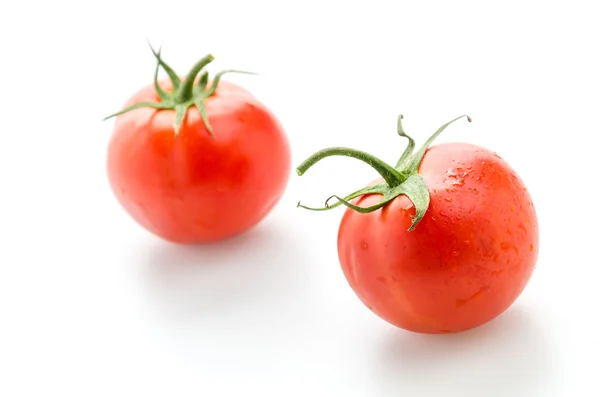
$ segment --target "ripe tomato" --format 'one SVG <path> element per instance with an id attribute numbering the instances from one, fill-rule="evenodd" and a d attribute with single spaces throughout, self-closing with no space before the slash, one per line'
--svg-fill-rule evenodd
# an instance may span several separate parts
<path id="1" fill-rule="evenodd" d="M 254 226 L 266 216 L 282 196 L 288 180 L 290 167 L 290 148 L 282 126 L 268 109 L 246 90 L 232 83 L 219 80 L 223 72 L 210 79 L 205 71 L 196 79 L 198 73 L 212 60 L 212 56 L 204 57 L 185 78 L 179 78 L 155 51 L 157 62 L 169 73 L 170 81 L 158 81 L 155 73 L 155 83 L 138 91 L 126 102 L 126 109 L 112 116 L 117 116 L 107 155 L 107 171 L 110 185 L 119 202 L 135 221 L 155 235 L 176 243 L 200 243 L 226 238 L 243 232 Z"/>
<path id="2" fill-rule="evenodd" d="M 364 153 L 342 148 L 326 149 L 316 154 L 298 168 L 300 175 L 320 159 L 332 155 L 347 155 L 368 162 L 390 172 L 395 171 L 399 180 L 388 183 L 389 176 L 382 170 L 382 179 L 336 203 L 318 210 L 330 209 L 342 203 L 348 206 L 341 221 L 338 236 L 338 254 L 343 272 L 349 284 L 363 303 L 376 314 L 390 323 L 410 331 L 424 333 L 443 333 L 456 332 L 476 327 L 493 319 L 509 308 L 522 292 L 530 279 L 538 256 L 538 224 L 532 199 L 522 181 L 508 163 L 487 149 L 464 143 L 447 143 L 428 148 L 432 141 L 449 123 L 441 128 L 416 155 L 412 155 L 413 140 L 409 138 L 409 147 L 394 169 L 374 157 L 366 158 Z M 399 135 L 406 135 L 399 121 Z"/>

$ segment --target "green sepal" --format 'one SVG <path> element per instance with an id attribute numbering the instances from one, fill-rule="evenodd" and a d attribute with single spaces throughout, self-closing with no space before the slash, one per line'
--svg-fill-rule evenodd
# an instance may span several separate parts
<path id="1" fill-rule="evenodd" d="M 415 208 L 415 215 L 412 219 L 412 223 L 408 230 L 412 231 L 423 218 L 430 204 L 430 197 L 428 188 L 424 180 L 421 175 L 416 173 L 409 176 L 405 182 L 390 191 L 392 199 L 400 195 L 406 195 L 412 202 Z"/>
<path id="2" fill-rule="evenodd" d="M 168 76 L 171 82 L 173 87 L 173 92 L 179 89 L 181 82 L 180 78 L 174 70 L 167 64 L 163 61 L 160 55 L 160 52 L 157 53 L 154 49 L 149 43 L 150 48 L 154 55 L 157 60 L 158 64 L 164 69 Z"/>
<path id="3" fill-rule="evenodd" d="M 208 118 L 208 115 L 203 100 L 198 99 L 194 101 L 196 107 L 199 112 L 204 123 L 212 138 L 213 136 L 214 138 L 214 134 Z"/>
<path id="4" fill-rule="evenodd" d="M 348 201 L 352 200 L 357 197 L 369 194 L 383 194 L 388 187 L 387 183 L 381 181 L 381 183 L 361 189 L 348 195 L 341 200 L 337 195 L 333 195 L 328 198 L 325 202 L 324 207 L 312 207 L 306 206 L 298 202 L 297 206 L 302 208 L 314 211 L 324 211 L 333 209 L 343 204 L 344 201 Z M 329 204 L 329 202 L 332 198 L 336 198 L 338 200 L 333 204 Z"/>
<path id="5" fill-rule="evenodd" d="M 174 130 L 176 137 L 179 133 L 179 130 L 184 120 L 187 113 L 188 104 L 178 104 L 176 105 L 175 106 L 175 113 L 176 111 L 174 126 Z"/>
<path id="6" fill-rule="evenodd" d="M 106 117 L 102 120 L 106 120 L 120 115 L 136 109 L 145 108 L 151 108 L 161 110 L 169 109 L 173 109 L 173 105 L 169 102 L 141 102 L 132 105 L 125 108 L 120 111 Z"/>
<path id="7" fill-rule="evenodd" d="M 237 70 L 224 70 L 216 74 L 212 82 L 211 86 L 206 92 L 206 96 L 211 96 L 215 94 L 217 87 L 217 86 L 220 81 L 220 80 L 224 74 L 233 73 L 243 74 L 256 75 L 256 73 L 247 71 Z"/>
<path id="8" fill-rule="evenodd" d="M 401 113 L 398 118 L 397 127 L 397 131 L 399 136 L 407 138 L 408 143 L 402 155 L 394 168 L 398 169 L 402 168 L 409 159 L 413 152 L 415 147 L 415 142 L 413 138 L 406 134 L 403 128 L 402 123 L 403 116 Z"/>
<path id="9" fill-rule="evenodd" d="M 470 123 L 472 121 L 470 117 L 466 115 L 462 115 L 446 123 L 439 128 L 422 146 L 419 150 L 414 156 L 406 168 L 409 173 L 417 172 L 419 166 L 426 151 L 433 142 L 449 125 L 462 118 L 465 116 Z"/>
<path id="10" fill-rule="evenodd" d="M 159 84 L 158 81 L 158 74 L 160 67 L 160 57 L 161 49 L 159 48 L 157 56 L 157 62 L 155 70 L 154 79 L 154 86 L 157 93 L 162 102 L 168 100 L 168 95 L 162 88 Z"/>
<path id="11" fill-rule="evenodd" d="M 196 91 L 194 92 L 194 96 L 197 96 L 200 92 L 204 92 L 206 89 L 208 81 L 208 73 L 205 71 L 200 75 L 198 84 L 194 87 Z"/>

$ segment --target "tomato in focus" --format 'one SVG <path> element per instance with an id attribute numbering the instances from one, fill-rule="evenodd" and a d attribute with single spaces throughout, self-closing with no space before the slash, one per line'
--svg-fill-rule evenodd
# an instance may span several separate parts
<path id="1" fill-rule="evenodd" d="M 391 324 L 409 331 L 430 334 L 459 332 L 479 326 L 492 320 L 509 308 L 521 294 L 531 278 L 538 255 L 539 233 L 536 212 L 530 195 L 521 179 L 506 161 L 487 149 L 465 143 L 445 143 L 424 149 L 422 158 L 414 155 L 412 163 L 427 189 L 420 198 L 417 190 L 405 189 L 410 193 L 393 196 L 383 207 L 375 208 L 382 200 L 382 193 L 352 194 L 346 208 L 339 227 L 337 247 L 340 264 L 348 283 L 362 302 L 377 315 Z M 423 206 L 422 200 L 428 201 L 426 210 L 415 227 L 416 207 Z M 407 170 L 406 163 L 397 167 L 400 175 Z M 387 184 L 377 180 L 372 186 Z M 360 207 L 373 210 L 359 212 Z M 390 194 L 383 188 L 383 196 Z"/>
<path id="2" fill-rule="evenodd" d="M 532 274 L 538 253 L 538 225 L 532 201 L 523 183 L 507 163 L 486 149 L 467 144 L 442 144 L 430 148 L 425 155 L 419 169 L 429 188 L 431 202 L 425 215 L 413 232 L 408 230 L 416 211 L 407 196 L 398 196 L 386 206 L 371 213 L 362 214 L 347 208 L 342 219 L 338 236 L 338 254 L 344 274 L 352 288 L 364 303 L 379 316 L 391 323 L 408 330 L 425 333 L 454 332 L 469 329 L 490 321 L 508 308 L 523 291 Z M 378 196 L 368 195 L 357 199 L 357 205 L 368 206 L 378 201 Z"/>

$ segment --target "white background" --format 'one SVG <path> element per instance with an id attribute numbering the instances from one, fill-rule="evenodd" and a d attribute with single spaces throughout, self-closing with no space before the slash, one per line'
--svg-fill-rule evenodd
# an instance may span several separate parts
<path id="1" fill-rule="evenodd" d="M 452 1 L 187 1 L 58 2 L 4 1 L 0 7 L 0 108 L 2 112 L 0 170 L 0 396 L 8 396 L 309 396 L 511 396 L 599 396 L 597 379 L 599 278 L 598 240 L 597 145 L 600 84 L 598 50 L 600 27 L 593 1 Z M 342 210 L 316 214 L 294 208 L 298 200 L 317 205 L 330 195 L 352 192 L 376 176 L 364 164 L 344 159 L 325 161 L 301 178 L 292 173 L 285 197 L 259 227 L 239 238 L 209 247 L 179 247 L 161 241 L 134 224 L 112 197 L 105 175 L 105 153 L 113 122 L 100 119 L 118 109 L 131 94 L 151 81 L 155 62 L 145 40 L 163 46 L 163 57 L 182 74 L 208 51 L 217 57 L 210 70 L 233 68 L 256 71 L 258 76 L 228 76 L 256 94 L 281 120 L 292 143 L 294 167 L 315 151 L 334 144 L 361 148 L 393 163 L 406 143 L 395 134 L 397 113 L 405 113 L 405 129 L 421 142 L 442 123 L 467 112 L 474 122 L 460 122 L 446 130 L 438 142 L 461 140 L 485 146 L 501 154 L 526 182 L 539 214 L 541 249 L 536 271 L 526 291 L 506 313 L 486 326 L 457 335 L 423 336 L 398 330 L 373 315 L 360 303 L 344 279 L 337 260 L 336 233 Z"/>

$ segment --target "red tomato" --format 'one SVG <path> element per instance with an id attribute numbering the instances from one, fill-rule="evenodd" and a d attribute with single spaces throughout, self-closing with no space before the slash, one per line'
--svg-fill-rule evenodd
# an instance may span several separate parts
<path id="1" fill-rule="evenodd" d="M 406 330 L 423 333 L 449 333 L 470 329 L 490 321 L 510 307 L 523 291 L 531 277 L 538 255 L 538 224 L 532 199 L 522 181 L 508 163 L 489 150 L 466 143 L 447 143 L 428 148 L 418 166 L 418 173 L 423 179 L 430 199 L 425 213 L 413 230 L 409 230 L 416 219 L 416 206 L 407 195 L 398 195 L 381 207 L 365 213 L 347 207 L 341 222 L 338 235 L 338 254 L 343 272 L 349 284 L 363 303 L 376 314 L 388 322 Z M 353 199 L 352 204 L 365 209 L 382 201 L 381 194 L 362 194 Z"/>
<path id="2" fill-rule="evenodd" d="M 203 73 L 192 95 L 176 97 L 187 79 L 181 79 L 178 89 L 174 89 L 173 79 L 179 79 L 171 73 L 171 81 L 165 81 L 143 88 L 127 101 L 126 106 L 150 102 L 148 107 L 142 106 L 118 115 L 108 148 L 107 170 L 111 188 L 122 206 L 140 225 L 156 235 L 175 243 L 196 243 L 213 241 L 236 235 L 250 229 L 266 216 L 282 196 L 288 180 L 290 167 L 290 149 L 283 128 L 271 112 L 246 90 L 232 83 L 220 81 L 220 74 L 211 81 Z M 168 72 L 172 71 L 155 52 L 159 62 Z M 191 71 L 187 78 L 195 83 L 196 74 Z M 178 113 L 185 115 L 178 125 Z M 208 88 L 214 85 L 216 89 L 211 95 Z M 203 61 L 202 67 L 213 58 L 209 57 Z M 201 118 L 201 110 L 205 111 L 206 119 Z"/>

